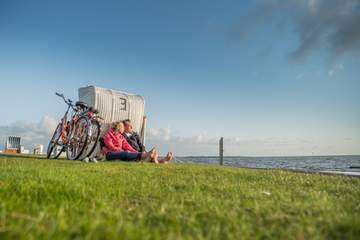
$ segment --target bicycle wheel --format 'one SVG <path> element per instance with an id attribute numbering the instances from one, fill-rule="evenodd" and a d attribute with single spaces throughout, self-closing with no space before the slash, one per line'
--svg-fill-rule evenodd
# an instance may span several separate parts
<path id="1" fill-rule="evenodd" d="M 91 128 L 87 144 L 84 151 L 82 155 L 79 159 L 81 160 L 85 158 L 86 157 L 90 157 L 93 153 L 96 148 L 97 145 L 99 140 L 101 130 L 100 123 L 95 119 L 91 119 Z"/>
<path id="2" fill-rule="evenodd" d="M 64 148 L 62 144 L 59 144 L 59 142 L 62 132 L 62 127 L 63 129 L 62 123 L 59 123 L 55 130 L 53 135 L 48 145 L 47 152 L 47 158 L 50 159 L 57 159 L 63 151 Z"/>
<path id="3" fill-rule="evenodd" d="M 81 116 L 70 131 L 69 134 L 69 143 L 67 146 L 66 150 L 67 158 L 70 160 L 75 160 L 79 158 L 85 150 L 88 140 L 90 134 L 91 124 L 88 118 L 84 116 Z"/>

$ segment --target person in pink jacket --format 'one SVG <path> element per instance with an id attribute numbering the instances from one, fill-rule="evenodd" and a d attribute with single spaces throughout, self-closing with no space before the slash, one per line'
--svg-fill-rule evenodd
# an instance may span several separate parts
<path id="1" fill-rule="evenodd" d="M 134 149 L 127 141 L 123 135 L 124 130 L 124 126 L 122 122 L 114 122 L 111 127 L 106 133 L 103 137 L 103 142 L 105 146 L 103 149 L 107 160 L 113 160 L 134 161 L 138 161 L 143 160 L 155 163 L 168 163 L 172 158 L 172 153 L 169 152 L 165 158 L 161 160 L 158 160 L 158 154 L 155 148 L 148 152 L 139 152 Z"/>

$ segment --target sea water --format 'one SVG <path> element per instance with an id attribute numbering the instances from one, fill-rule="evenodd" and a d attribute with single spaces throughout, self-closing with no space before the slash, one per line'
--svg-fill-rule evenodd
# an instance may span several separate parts
<path id="1" fill-rule="evenodd" d="M 224 157 L 224 165 L 229 165 L 242 167 L 257 168 L 267 168 L 290 169 L 294 170 L 317 171 L 337 171 L 356 172 L 360 172 L 360 155 L 354 155 L 350 156 L 307 156 L 285 157 Z M 200 157 L 176 157 L 176 159 L 182 162 L 200 163 L 211 164 L 219 164 L 219 157 L 208 157 L 204 156 Z M 351 168 L 355 166 L 359 168 Z"/>

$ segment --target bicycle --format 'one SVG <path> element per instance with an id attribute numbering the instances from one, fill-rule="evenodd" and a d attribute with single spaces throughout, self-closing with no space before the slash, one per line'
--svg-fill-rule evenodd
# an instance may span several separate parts
<path id="1" fill-rule="evenodd" d="M 101 131 L 101 127 L 100 122 L 104 119 L 98 115 L 98 111 L 95 109 L 91 107 L 90 106 L 87 110 L 86 115 L 89 117 L 91 125 L 91 129 L 89 138 L 84 151 L 82 155 L 79 159 L 81 160 L 87 157 L 91 157 L 99 141 Z"/>
<path id="2" fill-rule="evenodd" d="M 56 93 L 56 95 L 63 99 L 65 103 L 68 107 L 63 117 L 60 122 L 57 126 L 51 139 L 48 146 L 47 153 L 47 159 L 57 159 L 65 149 L 68 160 L 76 160 L 81 156 L 84 151 L 88 141 L 89 135 L 91 135 L 91 123 L 89 117 L 86 115 L 88 108 L 85 103 L 81 102 L 76 102 L 74 105 L 72 100 L 65 98 L 63 94 Z M 68 115 L 71 108 L 72 112 L 72 116 L 70 120 L 68 120 Z"/>

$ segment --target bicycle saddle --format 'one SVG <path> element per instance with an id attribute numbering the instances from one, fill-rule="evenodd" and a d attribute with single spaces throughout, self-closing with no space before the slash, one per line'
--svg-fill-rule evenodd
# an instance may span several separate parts
<path id="1" fill-rule="evenodd" d="M 75 104 L 75 106 L 80 108 L 83 109 L 87 109 L 88 108 L 87 104 L 81 101 L 77 101 Z"/>
<path id="2" fill-rule="evenodd" d="M 96 114 L 100 113 L 98 111 L 98 110 L 92 107 L 88 107 L 90 108 L 88 110 L 93 113 Z"/>

